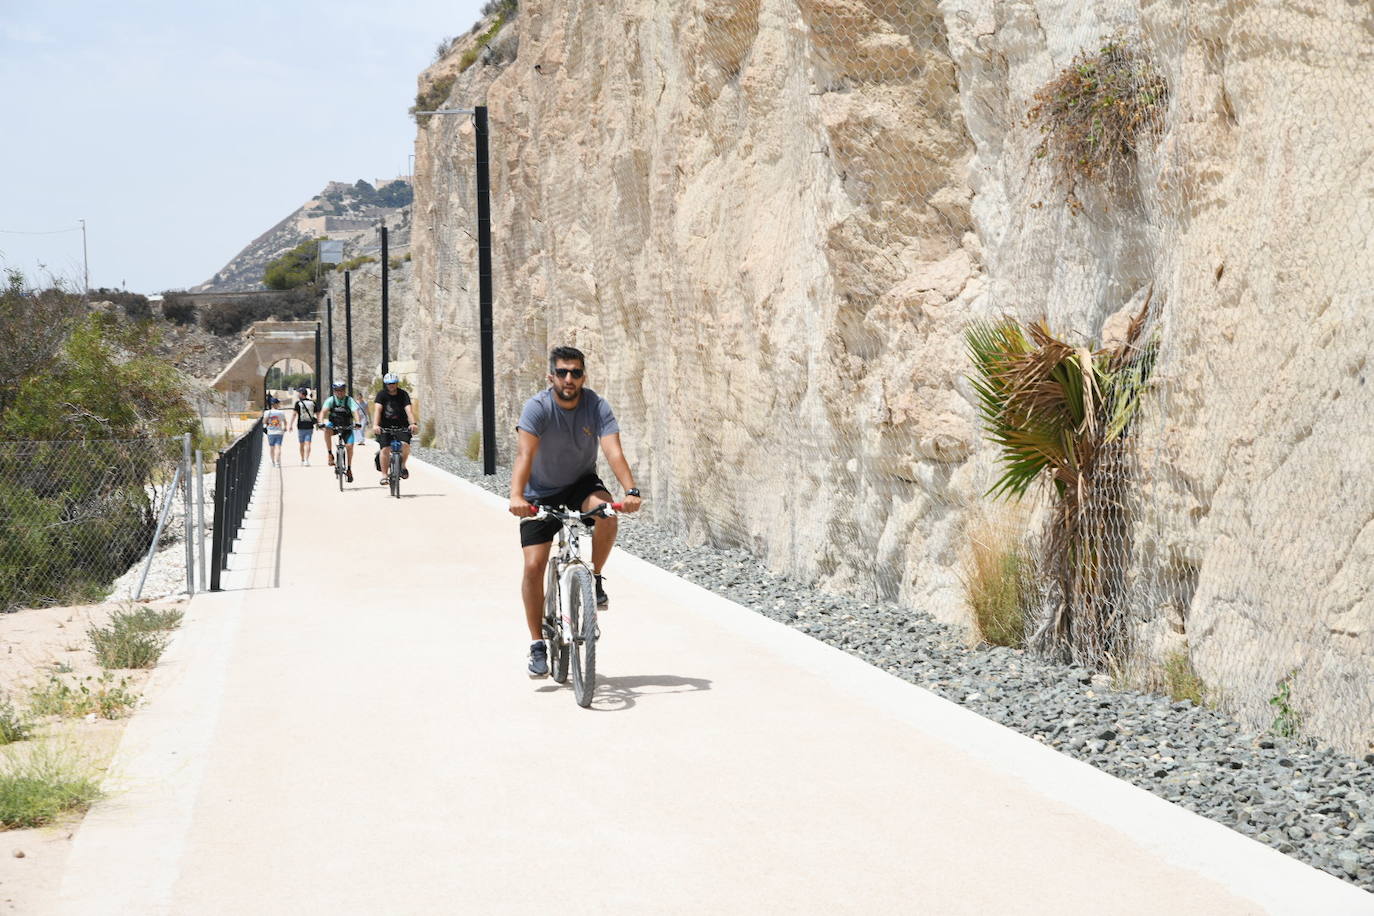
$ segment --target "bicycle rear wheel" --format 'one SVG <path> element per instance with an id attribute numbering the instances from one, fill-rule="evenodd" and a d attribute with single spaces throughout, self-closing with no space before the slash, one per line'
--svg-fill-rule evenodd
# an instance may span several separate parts
<path id="1" fill-rule="evenodd" d="M 389 475 L 391 495 L 396 498 L 400 498 L 400 482 L 401 456 L 400 452 L 395 449 L 391 449 L 391 455 Z"/>
<path id="2" fill-rule="evenodd" d="M 549 644 L 549 663 L 553 680 L 559 684 L 567 682 L 569 670 L 569 645 L 562 632 L 559 619 L 560 607 L 560 590 L 556 561 L 551 558 L 547 566 L 545 587 L 544 634 Z"/>
<path id="3" fill-rule="evenodd" d="M 579 565 L 574 568 L 570 578 L 568 599 L 573 632 L 569 634 L 571 643 L 571 667 L 575 696 L 579 706 L 588 707 L 592 702 L 595 684 L 596 631 L 597 624 L 596 614 L 595 591 L 591 572 L 584 566 Z"/>

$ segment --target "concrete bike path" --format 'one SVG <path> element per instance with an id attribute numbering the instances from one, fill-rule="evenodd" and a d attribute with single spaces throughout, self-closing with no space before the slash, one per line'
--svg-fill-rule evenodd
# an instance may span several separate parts
<path id="1" fill-rule="evenodd" d="M 324 467 L 266 469 L 231 581 L 244 588 L 196 598 L 116 756 L 116 794 L 92 810 L 75 839 L 56 912 L 71 914 L 515 913 L 548 908 L 565 913 L 1357 913 L 1374 911 L 1371 896 L 619 552 L 606 572 L 614 606 L 603 617 L 598 696 L 591 710 L 576 707 L 569 688 L 524 677 L 516 523 L 492 495 L 416 461 L 400 501 L 377 485 L 367 456 L 356 485 L 341 494 Z"/>

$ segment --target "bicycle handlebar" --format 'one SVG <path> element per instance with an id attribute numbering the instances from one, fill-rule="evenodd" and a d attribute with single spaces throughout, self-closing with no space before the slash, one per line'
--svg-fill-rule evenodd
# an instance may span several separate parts
<path id="1" fill-rule="evenodd" d="M 323 425 L 328 428 L 332 429 L 337 428 L 331 421 L 325 421 Z M 363 425 L 355 423 L 351 428 L 354 429 L 361 429 Z"/>
<path id="2" fill-rule="evenodd" d="M 565 510 L 538 505 L 533 505 L 530 515 L 531 520 L 540 520 L 551 516 L 564 520 L 578 519 L 585 522 L 589 519 L 600 517 L 610 517 L 616 515 L 618 510 L 623 508 L 624 502 L 613 502 L 609 503 L 602 503 L 588 512 Z"/>

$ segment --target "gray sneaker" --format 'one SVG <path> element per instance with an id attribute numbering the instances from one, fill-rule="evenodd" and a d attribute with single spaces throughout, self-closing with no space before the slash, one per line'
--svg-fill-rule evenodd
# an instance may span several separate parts
<path id="1" fill-rule="evenodd" d="M 547 646 L 543 639 L 531 643 L 529 648 L 527 672 L 530 678 L 535 679 L 547 677 L 549 673 Z"/>

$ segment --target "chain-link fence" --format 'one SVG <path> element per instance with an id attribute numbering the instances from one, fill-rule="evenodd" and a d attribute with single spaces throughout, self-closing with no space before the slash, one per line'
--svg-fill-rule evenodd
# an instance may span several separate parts
<path id="1" fill-rule="evenodd" d="M 548 347 L 570 343 L 589 353 L 589 384 L 612 402 L 652 517 L 700 539 L 751 548 L 773 567 L 832 588 L 899 601 L 954 621 L 970 619 L 972 555 L 994 543 L 1022 557 L 1020 612 L 1040 646 L 1157 686 L 1181 669 L 1202 680 L 1206 696 L 1254 726 L 1312 734 L 1362 752 L 1374 737 L 1374 491 L 1363 463 L 1374 433 L 1368 388 L 1374 246 L 1374 39 L 1367 6 L 1327 0 L 1299 3 L 1012 3 L 1001 0 L 697 0 L 627 17 L 621 4 L 522 0 L 514 60 L 471 63 L 454 82 L 447 106 L 490 105 L 495 245 L 498 448 L 507 462 L 520 403 L 542 386 Z M 433 118 L 419 131 L 414 243 L 421 369 L 441 444 L 475 453 L 480 426 L 472 126 L 465 117 Z M 1024 331 L 1041 318 L 1066 348 L 1033 350 L 1080 381 L 1059 446 L 1062 469 L 1042 472 L 1019 505 L 985 495 L 1009 468 L 984 426 L 1012 422 L 1015 411 L 982 416 L 966 332 L 1008 316 Z"/>
<path id="2" fill-rule="evenodd" d="M 30 607 L 99 601 L 117 590 L 117 597 L 133 597 L 156 532 L 160 549 L 185 540 L 185 516 L 177 472 L 184 456 L 181 437 L 160 439 L 0 442 L 0 612 Z M 181 551 L 171 551 L 169 569 L 159 568 L 157 575 L 172 592 L 185 591 L 186 573 Z M 131 579 L 123 588 L 114 589 L 121 576 Z"/>

